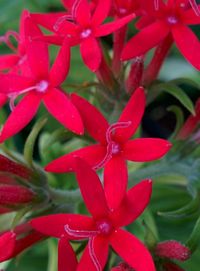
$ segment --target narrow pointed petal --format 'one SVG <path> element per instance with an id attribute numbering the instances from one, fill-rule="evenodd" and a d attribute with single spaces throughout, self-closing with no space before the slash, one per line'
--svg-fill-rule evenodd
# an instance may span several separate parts
<path id="1" fill-rule="evenodd" d="M 90 24 L 91 16 L 90 6 L 88 1 L 86 0 L 79 0 L 77 3 L 76 7 L 74 9 L 74 13 L 76 22 L 81 25 L 86 27 Z"/>
<path id="2" fill-rule="evenodd" d="M 105 156 L 106 152 L 106 148 L 102 146 L 98 145 L 93 145 L 75 151 L 65 155 L 49 163 L 45 168 L 46 171 L 60 173 L 70 172 L 75 171 L 76 164 L 75 163 L 75 157 L 79 157 L 83 159 L 92 167 L 96 166 L 99 162 L 100 163 Z"/>
<path id="3" fill-rule="evenodd" d="M 88 210 L 92 215 L 95 219 L 106 217 L 108 212 L 108 209 L 104 192 L 101 182 L 98 176 L 95 171 L 91 169 L 91 168 L 83 159 L 77 158 L 76 159 L 77 166 L 76 168 L 76 172 L 77 180 L 79 184 L 80 190 L 82 194 L 83 198 Z"/>
<path id="4" fill-rule="evenodd" d="M 39 13 L 33 13 L 31 14 L 31 18 L 38 24 L 44 27 L 53 32 L 55 32 L 56 28 L 55 27 L 57 22 L 64 16 L 66 16 L 66 12 L 56 12 L 54 13 L 43 13 L 45 14 Z"/>
<path id="5" fill-rule="evenodd" d="M 76 271 L 85 271 L 86 269 L 90 271 L 97 271 L 104 270 L 108 257 L 108 248 L 109 250 L 108 240 L 100 237 L 101 236 L 97 236 L 95 237 L 94 237 L 93 241 L 88 241 L 90 242 L 85 249 L 79 263 Z"/>
<path id="6" fill-rule="evenodd" d="M 7 95 L 3 94 L 0 93 L 0 109 L 7 101 L 8 100 Z"/>
<path id="7" fill-rule="evenodd" d="M 76 106 L 80 113 L 84 124 L 84 126 L 89 133 L 95 140 L 100 142 L 102 143 L 106 143 L 106 130 L 108 129 L 109 125 L 106 119 L 105 118 L 97 108 L 91 104 L 85 99 L 75 94 L 72 94 L 71 98 L 74 105 Z"/>
<path id="8" fill-rule="evenodd" d="M 68 214 L 56 214 L 52 215 L 49 215 L 36 218 L 31 220 L 30 222 L 31 226 L 39 232 L 45 235 L 50 236 L 57 238 L 60 238 L 65 236 L 67 237 L 68 235 L 65 229 L 65 225 L 69 225 L 72 230 L 88 230 L 93 229 L 93 223 L 94 225 L 93 219 L 89 217 L 84 215 Z M 72 236 L 70 236 L 73 240 L 77 238 L 72 238 Z"/>
<path id="9" fill-rule="evenodd" d="M 191 29 L 186 26 L 182 24 L 183 25 L 178 25 L 175 27 L 173 27 L 172 33 L 177 46 L 180 51 L 187 60 L 198 70 L 200 70 L 200 43 L 198 39 Z"/>
<path id="10" fill-rule="evenodd" d="M 181 20 L 183 21 L 185 25 L 193 25 L 200 24 L 200 16 L 198 16 L 195 14 L 193 9 L 189 9 L 187 10 L 183 12 L 182 12 L 181 16 Z"/>
<path id="11" fill-rule="evenodd" d="M 37 95 L 33 93 L 30 93 L 24 97 L 23 98 L 15 108 L 9 116 L 7 120 L 4 125 L 0 135 L 0 142 L 4 141 L 10 137 L 16 134 L 24 128 L 32 119 L 36 113 L 40 104 L 41 99 L 40 95 Z"/>
<path id="12" fill-rule="evenodd" d="M 172 145 L 169 141 L 163 139 L 155 138 L 139 138 L 141 139 L 137 139 L 131 140 L 124 144 L 123 152 L 123 156 L 128 160 L 138 162 L 144 162 L 151 161 L 162 158 L 170 149 Z"/>
<path id="13" fill-rule="evenodd" d="M 45 42 L 37 40 L 34 40 L 34 37 L 37 37 L 44 36 L 39 28 L 30 17 L 26 19 L 25 24 L 25 32 L 29 41 L 27 45 L 27 56 L 32 72 L 35 77 L 44 78 L 48 78 L 49 67 L 49 63 L 48 46 Z"/>
<path id="14" fill-rule="evenodd" d="M 80 45 L 80 49 L 83 60 L 86 66 L 93 72 L 95 72 L 99 67 L 101 62 L 102 56 L 101 48 L 100 47 L 96 39 L 92 37 L 90 37 L 83 40 Z"/>
<path id="15" fill-rule="evenodd" d="M 110 241 L 113 248 L 120 257 L 134 269 L 138 271 L 156 271 L 153 260 L 150 253 L 142 242 L 133 235 L 126 231 L 119 229 L 114 232 L 111 237 Z"/>
<path id="16" fill-rule="evenodd" d="M 125 160 L 120 156 L 113 156 L 110 161 L 106 164 L 104 172 L 104 185 L 105 193 L 109 208 L 112 210 L 114 210 L 118 208 L 125 195 L 127 186 L 128 178 L 127 166 Z"/>
<path id="17" fill-rule="evenodd" d="M 124 199 L 118 209 L 115 210 L 111 215 L 112 220 L 115 226 L 118 227 L 126 226 L 130 224 L 140 216 L 149 203 L 152 191 L 152 181 L 150 180 L 144 180 L 129 190 L 125 196 Z"/>
<path id="18" fill-rule="evenodd" d="M 124 142 L 128 140 L 136 131 L 139 126 L 140 123 L 145 109 L 145 95 L 143 87 L 139 87 L 134 93 L 131 97 L 123 111 L 118 121 L 119 122 L 131 122 L 130 126 L 126 128 L 116 129 L 115 135 L 114 138 L 119 142 Z"/>
<path id="19" fill-rule="evenodd" d="M 18 51 L 20 55 L 23 55 L 26 51 L 26 43 L 25 26 L 25 20 L 30 16 L 30 12 L 27 10 L 23 10 L 21 15 L 20 20 L 19 32 L 20 40 L 18 46 Z"/>
<path id="20" fill-rule="evenodd" d="M 132 14 L 127 16 L 112 22 L 108 23 L 105 24 L 98 27 L 95 31 L 95 36 L 98 37 L 105 36 L 110 34 L 122 27 L 129 23 L 131 21 L 135 18 L 135 14 Z"/>
<path id="21" fill-rule="evenodd" d="M 61 237 L 58 244 L 58 271 L 72 271 L 76 270 L 76 268 L 78 264 L 75 253 L 74 253 L 73 249 L 69 243 L 68 238 L 64 237 Z"/>
<path id="22" fill-rule="evenodd" d="M 144 54 L 148 51 L 153 48 L 157 45 L 168 35 L 169 31 L 169 27 L 165 23 L 159 22 L 155 22 L 148 26 L 143 29 L 132 38 L 131 38 L 125 46 L 122 52 L 122 60 L 127 60 Z"/>
<path id="23" fill-rule="evenodd" d="M 50 74 L 50 80 L 53 86 L 59 86 L 66 78 L 69 71 L 70 63 L 70 51 L 69 42 L 67 38 L 66 38 L 63 43 L 61 48 L 55 61 L 51 69 Z"/>
<path id="24" fill-rule="evenodd" d="M 83 134 L 84 130 L 83 124 L 79 113 L 76 108 L 70 100 L 64 93 L 59 90 L 55 88 L 48 91 L 43 100 L 44 103 L 48 111 L 62 124 L 67 128 L 75 133 L 79 134 Z"/>
<path id="25" fill-rule="evenodd" d="M 0 89 L 1 93 L 10 94 L 8 93 L 16 92 L 20 91 L 29 87 L 33 85 L 33 79 L 31 78 L 26 77 L 14 74 L 0 74 Z"/>
<path id="26" fill-rule="evenodd" d="M 9 55 L 1 55 L 0 58 L 0 70 L 2 70 L 12 68 L 17 64 L 20 59 L 21 58 L 17 55 L 11 54 L 7 54 Z"/>
<path id="27" fill-rule="evenodd" d="M 16 241 L 16 237 L 15 233 L 11 232 L 7 232 L 0 236 L 0 262 L 6 261 L 7 260 L 12 256 L 15 246 Z"/>
<path id="28" fill-rule="evenodd" d="M 100 25 L 107 17 L 111 7 L 111 0 L 100 0 L 102 1 L 98 1 L 96 8 L 92 17 L 92 25 L 95 26 Z"/>

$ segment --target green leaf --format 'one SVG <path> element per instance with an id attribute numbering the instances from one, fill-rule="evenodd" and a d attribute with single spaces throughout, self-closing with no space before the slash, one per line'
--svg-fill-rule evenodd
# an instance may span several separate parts
<path id="1" fill-rule="evenodd" d="M 154 87 L 154 91 L 159 93 L 164 91 L 173 96 L 178 100 L 179 100 L 182 105 L 186 108 L 187 108 L 189 112 L 190 112 L 194 115 L 195 115 L 195 111 L 193 103 L 187 94 L 179 87 L 173 84 L 169 83 L 162 83 L 155 86 Z"/>
<path id="2" fill-rule="evenodd" d="M 184 121 L 184 118 L 182 110 L 181 111 L 180 107 L 173 105 L 169 107 L 168 106 L 167 110 L 174 113 L 176 117 L 176 126 L 174 131 L 172 135 L 171 135 L 169 140 L 175 138 L 179 131 L 183 125 Z"/>
<path id="3" fill-rule="evenodd" d="M 189 238 L 186 243 L 186 246 L 190 248 L 191 252 L 194 252 L 200 244 L 200 217 L 199 217 L 195 225 L 190 237 Z"/>

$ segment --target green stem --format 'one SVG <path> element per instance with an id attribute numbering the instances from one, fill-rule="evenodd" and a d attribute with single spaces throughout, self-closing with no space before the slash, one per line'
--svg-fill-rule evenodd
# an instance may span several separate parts
<path id="1" fill-rule="evenodd" d="M 65 191 L 58 189 L 49 188 L 49 194 L 52 201 L 57 204 L 77 204 L 81 199 L 81 194 L 79 189 L 68 191 L 70 190 L 65 190 Z"/>

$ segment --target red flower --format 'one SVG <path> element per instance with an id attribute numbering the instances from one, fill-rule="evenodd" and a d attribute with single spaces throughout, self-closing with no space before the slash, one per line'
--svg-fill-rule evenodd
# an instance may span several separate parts
<path id="1" fill-rule="evenodd" d="M 151 1 L 147 4 L 144 0 L 141 4 L 146 14 L 141 19 L 139 23 L 140 28 L 142 25 L 142 30 L 132 38 L 126 45 L 122 53 L 122 59 L 126 60 L 142 55 L 160 43 L 164 39 L 171 34 L 177 46 L 183 55 L 195 68 L 200 69 L 200 44 L 198 39 L 192 31 L 187 25 L 195 25 L 200 23 L 200 17 L 196 15 L 198 9 L 195 9 L 196 14 L 192 8 L 185 9 L 185 5 L 187 1 L 170 1 L 168 0 L 166 4 L 161 1 L 157 1 L 158 4 L 156 10 L 153 3 L 156 1 Z M 190 2 L 194 4 L 194 1 L 190 1 Z"/>
<path id="2" fill-rule="evenodd" d="M 23 75 L 11 74 L 0 74 L 0 90 L 3 94 L 7 94 L 11 100 L 11 107 L 13 111 L 7 120 L 0 135 L 0 142 L 2 142 L 15 134 L 25 127 L 29 123 L 36 113 L 41 101 L 43 101 L 48 111 L 61 123 L 66 127 L 76 133 L 81 134 L 83 133 L 83 125 L 79 113 L 68 97 L 61 91 L 59 86 L 65 79 L 69 70 L 70 58 L 70 51 L 67 39 L 65 39 L 56 59 L 49 73 L 49 64 L 48 47 L 44 42 L 38 41 L 30 41 L 27 45 L 27 55 L 30 66 L 30 69 L 32 73 L 29 77 Z M 41 31 L 39 29 L 32 21 L 30 17 L 26 19 L 25 26 L 29 40 L 32 36 L 41 35 Z M 24 94 L 25 95 L 16 107 L 14 105 L 15 97 Z"/>
<path id="3" fill-rule="evenodd" d="M 100 46 L 98 40 L 99 37 L 105 36 L 115 31 L 125 25 L 135 17 L 134 13 L 120 19 L 102 25 L 102 23 L 107 17 L 110 10 L 111 4 L 111 0 L 100 0 L 96 6 L 95 10 L 91 14 L 91 7 L 87 0 L 79 0 L 74 2 L 71 9 L 72 13 L 70 19 L 68 13 L 58 18 L 58 14 L 49 14 L 45 15 L 39 14 L 34 14 L 32 15 L 35 21 L 48 29 L 56 34 L 53 36 L 46 39 L 51 43 L 60 44 L 64 37 L 68 36 L 71 42 L 71 45 L 75 45 L 80 44 L 80 49 L 83 60 L 87 67 L 94 72 L 99 68 L 102 58 L 102 54 Z"/>
<path id="4" fill-rule="evenodd" d="M 110 246 L 132 267 L 138 271 L 155 271 L 154 264 L 150 254 L 143 244 L 138 239 L 128 232 L 120 228 L 131 223 L 143 212 L 149 201 L 152 189 L 152 182 L 149 180 L 143 181 L 128 191 L 120 205 L 116 210 L 111 211 L 108 207 L 102 185 L 96 173 L 82 160 L 77 157 L 77 178 L 82 195 L 88 210 L 91 213 L 92 217 L 76 214 L 62 214 L 50 215 L 33 219 L 30 224 L 37 230 L 44 234 L 58 238 L 67 238 L 71 240 L 81 240 L 86 238 L 89 239 L 87 246 L 84 251 L 80 261 L 76 270 L 78 271 L 87 269 L 91 271 L 102 270 L 107 262 L 109 247 Z"/>
<path id="5" fill-rule="evenodd" d="M 84 99 L 76 95 L 71 96 L 73 102 L 79 110 L 86 128 L 89 133 L 95 140 L 100 143 L 86 147 L 65 155 L 51 162 L 46 168 L 47 171 L 58 172 L 65 172 L 74 171 L 75 169 L 74 157 L 77 156 L 82 158 L 88 162 L 94 169 L 105 167 L 104 176 L 105 193 L 108 201 L 109 208 L 116 208 L 122 199 L 126 190 L 128 175 L 127 171 L 126 160 L 141 162 L 151 161 L 162 157 L 170 149 L 171 145 L 168 141 L 161 139 L 149 138 L 145 138 L 130 140 L 130 139 L 137 129 L 141 120 L 145 106 L 145 96 L 143 88 L 138 88 L 133 94 L 117 122 L 111 125 L 107 121 L 97 109 Z M 114 180 L 115 185 L 112 184 Z"/>

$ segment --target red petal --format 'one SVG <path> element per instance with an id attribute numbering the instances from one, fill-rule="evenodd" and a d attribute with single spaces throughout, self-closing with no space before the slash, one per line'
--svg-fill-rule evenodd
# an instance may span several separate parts
<path id="1" fill-rule="evenodd" d="M 18 45 L 18 51 L 20 55 L 23 55 L 26 51 L 26 43 L 25 26 L 25 22 L 26 18 L 30 16 L 30 12 L 27 10 L 23 10 L 20 18 L 20 25 L 19 29 L 20 41 Z"/>
<path id="2" fill-rule="evenodd" d="M 135 18 L 135 14 L 132 14 L 127 16 L 112 22 L 102 25 L 95 30 L 95 36 L 98 37 L 105 36 L 110 34 L 122 27 L 129 23 L 129 22 Z"/>
<path id="3" fill-rule="evenodd" d="M 117 142 L 124 142 L 128 140 L 136 131 L 141 121 L 145 108 L 145 96 L 144 89 L 141 87 L 134 92 L 123 111 L 118 121 L 119 122 L 131 122 L 130 126 L 126 128 L 116 129 L 116 131 L 114 137 L 115 138 Z"/>
<path id="4" fill-rule="evenodd" d="M 38 24 L 39 24 L 53 32 L 55 32 L 55 26 L 56 24 L 59 20 L 61 18 L 67 14 L 66 12 L 57 12 L 53 13 L 48 13 L 44 14 L 36 13 L 31 14 L 31 18 Z"/>
<path id="5" fill-rule="evenodd" d="M 54 237 L 59 238 L 66 236 L 67 237 L 68 235 L 65 229 L 65 225 L 69 225 L 72 230 L 88 230 L 93 229 L 94 224 L 93 220 L 89 217 L 84 215 L 68 214 L 56 214 L 54 215 L 49 215 L 41 217 L 36 218 L 31 220 L 30 223 L 34 229 L 35 229 L 45 235 Z M 72 238 L 73 240 L 77 238 Z"/>
<path id="6" fill-rule="evenodd" d="M 7 232 L 0 236 L 0 262 L 1 262 L 5 261 L 11 258 L 14 251 L 16 241 L 16 237 L 15 233 L 11 232 Z"/>
<path id="7" fill-rule="evenodd" d="M 108 258 L 108 251 L 109 247 L 108 245 L 108 241 L 105 237 L 105 239 L 98 236 L 94 237 L 94 238 L 92 243 L 88 244 L 84 251 L 79 263 L 76 271 L 85 271 L 87 270 L 92 271 L 103 270 Z"/>
<path id="8" fill-rule="evenodd" d="M 19 75 L 11 74 L 0 74 L 0 89 L 1 93 L 5 93 L 8 94 L 13 92 L 17 92 L 25 89 L 33 85 L 33 79 L 25 77 Z"/>
<path id="9" fill-rule="evenodd" d="M 98 109 L 87 101 L 87 100 L 75 94 L 72 94 L 71 98 L 73 103 L 77 108 L 81 114 L 84 125 L 84 126 L 91 136 L 96 140 L 102 143 L 106 143 L 106 130 L 108 129 L 109 125 L 107 121 Z"/>
<path id="10" fill-rule="evenodd" d="M 193 9 L 188 9 L 190 10 L 186 10 L 182 12 L 181 17 L 181 21 L 183 21 L 185 25 L 191 25 L 200 24 L 200 16 L 198 16 L 195 14 Z"/>
<path id="11" fill-rule="evenodd" d="M 83 60 L 86 66 L 93 72 L 95 72 L 99 67 L 101 62 L 102 56 L 101 48 L 100 48 L 98 43 L 96 39 L 92 37 L 87 38 L 83 39 L 80 45 L 80 49 Z"/>
<path id="12" fill-rule="evenodd" d="M 102 1 L 98 1 L 96 8 L 92 17 L 92 25 L 95 26 L 100 25 L 107 17 L 110 10 L 111 4 L 111 0 L 100 0 Z"/>
<path id="13" fill-rule="evenodd" d="M 48 91 L 43 100 L 46 107 L 49 112 L 62 124 L 67 128 L 74 132 L 78 134 L 83 134 L 84 130 L 82 121 L 79 113 L 76 108 L 67 96 L 59 90 L 55 88 Z"/>
<path id="14" fill-rule="evenodd" d="M 8 98 L 7 99 L 7 95 L 3 94 L 0 93 L 0 108 L 6 103 Z"/>
<path id="15" fill-rule="evenodd" d="M 8 55 L 1 55 L 0 58 L 0 70 L 2 70 L 12 68 L 17 64 L 20 58 L 18 55 L 13 55 L 15 54 L 11 55 L 12 54 Z"/>
<path id="16" fill-rule="evenodd" d="M 95 219 L 106 217 L 108 212 L 108 209 L 104 192 L 101 182 L 98 176 L 85 161 L 79 158 L 76 158 L 77 165 L 76 170 L 76 174 L 80 189 L 85 203 L 87 207 L 87 208 L 94 218 Z"/>
<path id="17" fill-rule="evenodd" d="M 44 79 L 48 77 L 49 61 L 48 49 L 48 45 L 45 42 L 32 39 L 35 37 L 39 37 L 43 35 L 39 28 L 30 17 L 26 19 L 25 24 L 25 31 L 26 35 L 29 40 L 28 44 L 27 45 L 27 57 L 30 64 L 30 67 L 32 71 L 34 76 Z"/>
<path id="18" fill-rule="evenodd" d="M 117 230 L 112 234 L 110 242 L 111 242 L 111 245 L 118 255 L 124 259 L 126 263 L 127 263 L 134 269 L 138 271 L 156 271 L 153 260 L 150 253 L 142 242 L 134 236 L 128 232 L 123 230 L 118 229 L 120 230 Z"/>
<path id="19" fill-rule="evenodd" d="M 0 142 L 4 141 L 8 138 L 14 135 L 20 131 L 29 123 L 36 113 L 40 104 L 41 99 L 40 95 L 37 95 L 33 93 L 30 93 L 24 97 L 15 108 L 8 118 L 4 125 L 0 135 Z"/>
<path id="20" fill-rule="evenodd" d="M 75 8 L 74 12 L 75 14 L 75 18 L 76 22 L 84 27 L 85 26 L 86 28 L 90 24 L 91 14 L 90 10 L 90 6 L 87 0 L 80 0 Z"/>
<path id="21" fill-rule="evenodd" d="M 173 26 L 172 32 L 174 39 L 178 48 L 183 55 L 196 69 L 200 70 L 200 43 L 198 39 L 192 31 L 187 26 L 183 25 L 178 25 L 174 27 Z"/>
<path id="22" fill-rule="evenodd" d="M 64 237 L 61 237 L 58 244 L 58 271 L 72 271 L 76 270 L 77 264 L 78 264 L 77 261 L 76 256 L 70 244 L 69 243 L 68 239 Z"/>
<path id="23" fill-rule="evenodd" d="M 125 194 L 127 186 L 128 176 L 127 168 L 125 160 L 120 156 L 113 156 L 110 161 L 106 164 L 104 174 L 104 186 L 106 198 L 110 209 L 117 209 L 120 204 Z"/>
<path id="24" fill-rule="evenodd" d="M 89 165 L 93 167 L 101 162 L 105 156 L 106 152 L 106 148 L 102 146 L 98 145 L 93 145 L 75 151 L 65 155 L 49 163 L 45 168 L 46 171 L 60 173 L 75 171 L 75 157 L 79 157 L 85 160 Z"/>
<path id="25" fill-rule="evenodd" d="M 152 182 L 149 180 L 145 180 L 136 185 L 128 191 L 121 204 L 118 209 L 114 211 L 111 215 L 111 218 L 116 227 L 119 227 L 128 225 L 134 221 L 137 217 L 141 215 L 141 214 L 147 206 L 150 200 L 151 195 L 152 191 Z"/>
<path id="26" fill-rule="evenodd" d="M 139 138 L 141 139 L 137 139 L 131 140 L 124 144 L 123 153 L 124 157 L 128 160 L 138 162 L 143 162 L 152 161 L 158 159 L 162 157 L 168 152 L 172 145 L 167 140 L 155 138 Z"/>
<path id="27" fill-rule="evenodd" d="M 69 71 L 70 63 L 70 50 L 69 43 L 68 39 L 65 39 L 60 50 L 56 59 L 51 69 L 50 74 L 50 80 L 53 86 L 59 86 L 66 78 Z"/>
<path id="28" fill-rule="evenodd" d="M 130 40 L 128 42 L 123 50 L 122 55 L 122 60 L 127 60 L 142 55 L 157 45 L 167 36 L 169 32 L 169 28 L 166 24 L 159 21 L 151 24 L 143 29 Z"/>

